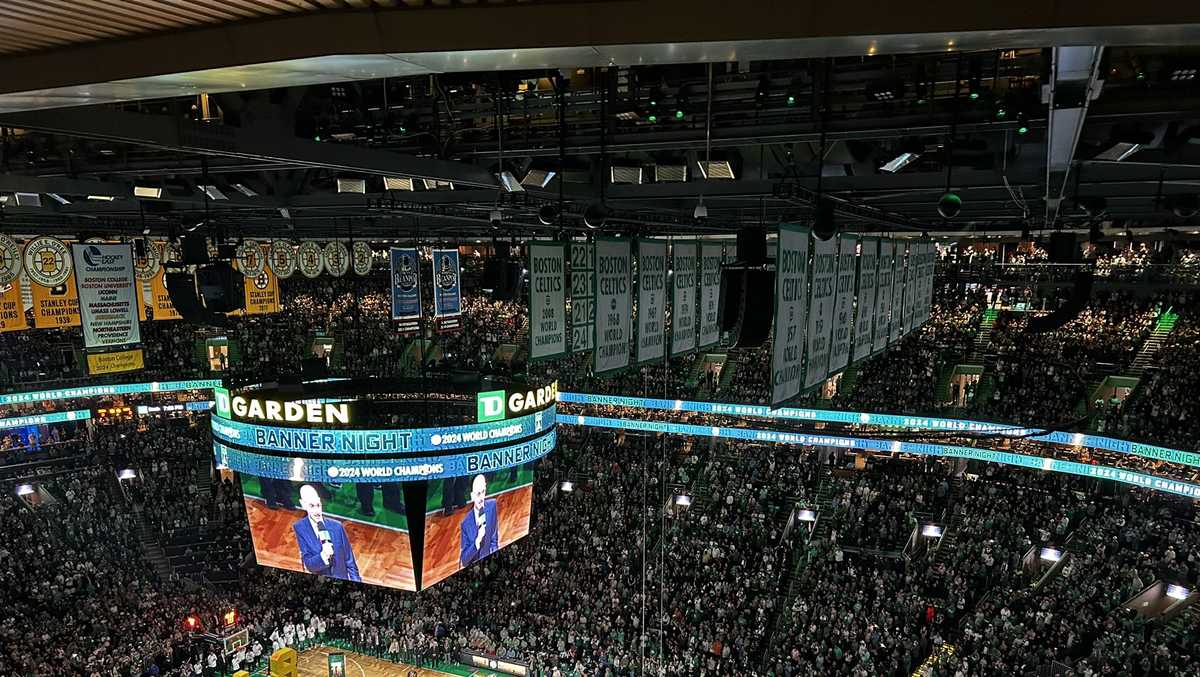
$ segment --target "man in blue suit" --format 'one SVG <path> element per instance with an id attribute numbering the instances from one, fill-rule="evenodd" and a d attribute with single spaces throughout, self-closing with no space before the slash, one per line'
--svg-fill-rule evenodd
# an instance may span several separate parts
<path id="1" fill-rule="evenodd" d="M 499 547 L 499 525 L 496 500 L 486 498 L 487 492 L 486 480 L 483 474 L 474 477 L 471 494 L 472 506 L 461 522 L 460 563 L 464 568 L 496 552 Z"/>
<path id="2" fill-rule="evenodd" d="M 300 488 L 300 502 L 307 515 L 293 524 L 303 565 L 307 572 L 341 579 L 362 582 L 351 546 L 341 523 L 324 517 L 322 500 L 314 485 L 306 484 Z"/>

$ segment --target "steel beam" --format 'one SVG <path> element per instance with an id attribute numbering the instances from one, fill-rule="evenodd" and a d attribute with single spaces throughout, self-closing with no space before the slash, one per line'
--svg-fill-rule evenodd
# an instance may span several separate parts
<path id="1" fill-rule="evenodd" d="M 1098 46 L 1055 47 L 1052 58 L 1050 83 L 1046 85 L 1045 97 L 1048 107 L 1045 209 L 1044 226 L 1052 229 L 1058 220 L 1079 138 L 1083 129 L 1089 104 L 1098 96 L 1103 85 L 1100 72 L 1101 59 L 1104 47 Z"/>

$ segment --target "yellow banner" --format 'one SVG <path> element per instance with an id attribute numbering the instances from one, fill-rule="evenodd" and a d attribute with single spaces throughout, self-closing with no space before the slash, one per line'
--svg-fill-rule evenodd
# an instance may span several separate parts
<path id="1" fill-rule="evenodd" d="M 23 330 L 29 328 L 23 306 L 21 285 L 19 276 L 8 285 L 0 285 L 0 332 Z"/>
<path id="2" fill-rule="evenodd" d="M 144 369 L 144 357 L 142 348 L 127 351 L 87 354 L 88 371 L 89 375 L 96 375 L 127 372 Z"/>
<path id="3" fill-rule="evenodd" d="M 75 284 L 75 277 L 72 272 L 63 284 L 53 288 L 47 288 L 31 282 L 35 328 L 56 328 L 77 326 L 81 325 L 77 292 Z"/>
<path id="4" fill-rule="evenodd" d="M 178 320 L 182 318 L 172 305 L 165 286 L 165 268 L 151 279 L 151 304 L 154 320 Z"/>
<path id="5" fill-rule="evenodd" d="M 254 278 L 246 278 L 244 282 L 245 314 L 265 314 L 279 312 L 281 308 L 280 303 L 279 283 L 276 275 L 267 267 L 261 274 Z"/>

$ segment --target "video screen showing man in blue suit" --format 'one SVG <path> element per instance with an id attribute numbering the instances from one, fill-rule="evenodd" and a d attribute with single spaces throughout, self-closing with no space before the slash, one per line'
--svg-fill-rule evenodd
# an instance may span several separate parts
<path id="1" fill-rule="evenodd" d="M 487 499 L 487 483 L 483 473 L 474 477 L 471 493 L 472 507 L 463 518 L 461 525 L 460 564 L 464 568 L 496 552 L 499 547 L 499 524 L 496 499 Z"/>
<path id="2" fill-rule="evenodd" d="M 299 547 L 301 559 L 306 572 L 342 579 L 361 582 L 361 578 L 351 546 L 341 522 L 323 517 L 323 501 L 314 485 L 306 484 L 300 487 L 300 502 L 307 515 L 293 524 Z"/>

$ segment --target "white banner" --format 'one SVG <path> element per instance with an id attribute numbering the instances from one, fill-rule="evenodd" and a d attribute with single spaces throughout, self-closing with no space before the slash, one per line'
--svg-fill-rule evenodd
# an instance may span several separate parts
<path id="1" fill-rule="evenodd" d="M 874 237 L 863 237 L 861 241 L 861 249 L 858 265 L 856 316 L 854 330 L 855 339 L 852 358 L 855 363 L 872 355 L 872 345 L 874 337 L 874 328 L 876 297 L 876 288 L 879 257 L 878 253 L 879 239 Z"/>
<path id="2" fill-rule="evenodd" d="M 666 282 L 666 245 L 665 241 L 645 240 L 638 240 L 638 297 L 636 343 L 636 362 L 641 363 L 656 360 L 661 361 L 665 354 L 665 346 Z"/>
<path id="3" fill-rule="evenodd" d="M 693 242 L 682 243 L 677 242 L 672 244 L 673 260 L 671 283 L 672 294 L 671 351 L 672 356 L 690 352 L 696 349 L 696 298 L 698 285 L 697 274 L 698 265 L 697 244 Z"/>
<path id="4" fill-rule="evenodd" d="M 71 249 L 85 347 L 91 349 L 134 345 L 140 343 L 140 329 L 138 318 L 140 299 L 140 286 L 135 277 L 133 252 L 131 244 L 72 244 Z"/>
<path id="5" fill-rule="evenodd" d="M 561 243 L 529 242 L 529 268 L 530 295 L 529 299 L 530 359 L 537 360 L 560 356 L 566 352 L 567 323 L 565 299 L 565 269 L 566 247 Z"/>
<path id="6" fill-rule="evenodd" d="M 595 316 L 594 289 L 594 245 L 581 241 L 573 241 L 569 244 L 571 271 L 571 350 L 575 353 L 585 352 L 593 349 Z"/>
<path id="7" fill-rule="evenodd" d="M 834 295 L 836 282 L 837 242 L 833 237 L 823 241 L 814 237 L 807 329 L 804 388 L 808 389 L 823 381 L 828 375 L 831 333 L 834 309 Z"/>
<path id="8" fill-rule="evenodd" d="M 594 370 L 597 375 L 629 367 L 632 312 L 631 240 L 606 237 L 597 237 L 595 245 L 596 314 L 595 331 Z"/>
<path id="9" fill-rule="evenodd" d="M 890 324 L 892 317 L 894 266 L 893 260 L 894 242 L 888 239 L 880 240 L 877 286 L 875 322 L 872 352 L 877 353 L 885 349 L 889 342 L 890 334 Z"/>
<path id="10" fill-rule="evenodd" d="M 701 259 L 700 318 L 699 341 L 699 348 L 705 348 L 717 343 L 720 337 L 719 316 L 718 306 L 720 295 L 722 245 L 718 242 L 702 242 L 700 247 Z"/>
<path id="11" fill-rule="evenodd" d="M 785 224 L 780 226 L 776 262 L 776 280 L 771 375 L 771 406 L 776 407 L 798 395 L 802 389 L 802 365 L 805 333 L 809 245 L 809 228 Z"/>
<path id="12" fill-rule="evenodd" d="M 853 325 L 855 284 L 857 269 L 856 262 L 859 237 L 853 234 L 838 234 L 837 280 L 835 294 L 835 307 L 833 319 L 832 343 L 830 349 L 828 373 L 833 374 L 845 368 L 848 363 L 853 344 Z"/>
<path id="13" fill-rule="evenodd" d="M 921 317 L 921 325 L 930 320 L 934 289 L 935 269 L 937 257 L 937 252 L 936 245 L 932 242 L 927 242 L 924 246 L 925 278 L 925 285 Z"/>
<path id="14" fill-rule="evenodd" d="M 900 337 L 904 335 L 904 308 L 905 256 L 908 246 L 902 242 L 893 242 L 892 247 L 893 264 L 892 273 L 892 324 L 888 333 L 888 343 L 895 343 L 900 341 Z"/>

